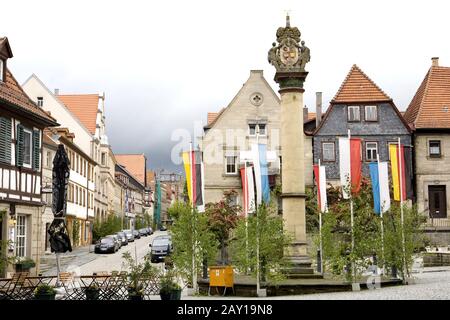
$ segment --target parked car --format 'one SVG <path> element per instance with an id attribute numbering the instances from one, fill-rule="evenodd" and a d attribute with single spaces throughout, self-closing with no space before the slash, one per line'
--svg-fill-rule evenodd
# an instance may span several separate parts
<path id="1" fill-rule="evenodd" d="M 123 231 L 127 237 L 128 242 L 134 242 L 134 237 L 133 232 L 129 229 L 125 229 L 127 230 L 123 230 Z"/>
<path id="2" fill-rule="evenodd" d="M 153 234 L 153 229 L 150 227 L 147 228 L 150 236 L 151 235 Z"/>
<path id="3" fill-rule="evenodd" d="M 147 230 L 146 228 L 142 228 L 138 230 L 140 236 L 147 236 L 148 234 Z"/>
<path id="4" fill-rule="evenodd" d="M 160 228 L 160 231 L 167 231 L 167 227 L 164 225 L 163 224 Z"/>
<path id="5" fill-rule="evenodd" d="M 111 252 L 113 253 L 117 251 L 118 249 L 117 245 L 113 238 L 109 237 L 105 237 L 103 238 L 102 238 L 96 243 L 94 251 L 96 253 L 106 253 Z"/>
<path id="6" fill-rule="evenodd" d="M 128 239 L 125 233 L 123 232 L 117 232 L 116 235 L 118 236 L 121 241 L 122 246 L 127 245 L 128 243 Z"/>
<path id="7" fill-rule="evenodd" d="M 168 239 L 170 246 L 170 250 L 171 254 L 173 252 L 173 248 L 172 239 L 170 234 L 166 234 L 168 235 L 163 235 L 156 237 L 159 238 Z"/>
<path id="8" fill-rule="evenodd" d="M 109 235 L 105 236 L 113 239 L 114 239 L 114 241 L 116 245 L 117 249 L 116 251 L 121 248 L 121 241 L 117 235 Z"/>
<path id="9" fill-rule="evenodd" d="M 171 241 L 166 237 L 159 236 L 155 238 L 154 238 L 152 243 L 148 245 L 151 247 L 151 262 L 153 263 L 157 263 L 161 261 L 163 261 L 166 256 L 170 255 L 171 251 L 170 249 L 171 247 Z"/>
<path id="10" fill-rule="evenodd" d="M 135 239 L 140 239 L 140 236 L 139 231 L 135 230 L 133 230 L 133 234 Z"/>

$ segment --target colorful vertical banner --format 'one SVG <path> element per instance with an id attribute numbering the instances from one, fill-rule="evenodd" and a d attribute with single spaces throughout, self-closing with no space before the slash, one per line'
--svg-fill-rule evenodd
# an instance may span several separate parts
<path id="1" fill-rule="evenodd" d="M 412 183 L 412 170 L 411 153 L 409 147 L 400 146 L 391 144 L 390 147 L 391 174 L 392 176 L 393 188 L 394 200 L 399 201 L 404 201 L 409 198 L 411 200 L 413 196 Z M 402 191 L 402 195 L 400 197 L 400 191 Z"/>
<path id="2" fill-rule="evenodd" d="M 314 165 L 313 167 L 314 171 L 314 175 L 317 188 L 317 199 L 319 210 L 322 212 L 327 212 L 327 205 L 326 184 L 326 173 L 325 166 Z"/>
<path id="3" fill-rule="evenodd" d="M 374 212 L 377 214 L 382 214 L 390 209 L 390 198 L 389 187 L 388 170 L 388 166 L 387 162 L 373 162 L 369 164 L 372 187 L 374 202 Z"/>
<path id="4" fill-rule="evenodd" d="M 255 178 L 256 190 L 256 200 L 257 206 L 263 202 L 268 203 L 270 200 L 270 190 L 268 176 L 268 165 L 266 156 L 267 152 L 266 145 L 264 144 L 252 144 L 251 148 L 254 167 Z"/>
<path id="5" fill-rule="evenodd" d="M 246 217 L 250 213 L 254 212 L 255 208 L 255 196 L 253 170 L 253 166 L 247 166 L 247 168 L 242 168 L 240 169 L 242 185 L 243 197 L 243 213 Z"/>
<path id="6" fill-rule="evenodd" d="M 361 139 L 355 138 L 339 137 L 339 155 L 340 177 L 341 185 L 343 189 L 343 197 L 346 199 L 350 198 L 350 187 L 349 183 L 351 183 L 351 189 L 352 193 L 357 193 L 360 191 L 362 174 L 361 173 L 362 166 L 361 161 Z"/>
<path id="7" fill-rule="evenodd" d="M 201 212 L 204 206 L 203 200 L 204 186 L 204 177 L 203 179 L 204 170 L 202 160 L 202 155 L 200 151 L 191 151 L 189 152 L 183 152 L 183 159 L 188 189 L 188 193 L 190 201 L 194 206 L 198 207 Z"/>

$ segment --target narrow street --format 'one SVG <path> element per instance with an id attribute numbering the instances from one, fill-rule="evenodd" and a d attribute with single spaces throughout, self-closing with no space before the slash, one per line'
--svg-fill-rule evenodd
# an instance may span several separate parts
<path id="1" fill-rule="evenodd" d="M 155 233 L 150 236 L 140 238 L 119 249 L 116 253 L 102 254 L 97 254 L 93 252 L 94 250 L 92 245 L 89 253 L 86 248 L 83 248 L 84 252 L 77 255 L 77 250 L 71 253 L 69 252 L 61 256 L 61 271 L 73 272 L 77 275 L 92 275 L 92 273 L 105 271 L 107 272 L 124 270 L 122 254 L 126 252 L 130 252 L 134 258 L 137 254 L 138 261 L 142 262 L 145 255 L 149 253 L 150 249 L 149 245 L 156 236 L 167 234 L 167 231 L 155 231 Z M 56 265 L 52 263 L 51 267 L 42 274 L 46 275 L 56 275 Z M 162 267 L 162 263 L 153 265 Z"/>

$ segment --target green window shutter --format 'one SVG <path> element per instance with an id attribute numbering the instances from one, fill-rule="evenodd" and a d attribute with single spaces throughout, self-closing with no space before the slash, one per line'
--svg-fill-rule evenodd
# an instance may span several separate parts
<path id="1" fill-rule="evenodd" d="M 23 161 L 24 155 L 23 157 L 24 151 L 24 128 L 20 123 L 17 127 L 16 146 L 16 166 L 20 167 L 23 166 Z"/>
<path id="2" fill-rule="evenodd" d="M 0 117 L 0 162 L 10 164 L 11 162 L 11 129 L 12 131 L 11 124 L 11 119 Z"/>
<path id="3" fill-rule="evenodd" d="M 33 131 L 33 170 L 38 171 L 39 171 L 40 165 L 40 156 L 41 152 L 40 145 L 40 131 L 35 129 Z"/>

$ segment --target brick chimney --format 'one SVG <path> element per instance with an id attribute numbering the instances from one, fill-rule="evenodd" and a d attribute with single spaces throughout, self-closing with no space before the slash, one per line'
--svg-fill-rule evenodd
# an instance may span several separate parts
<path id="1" fill-rule="evenodd" d="M 433 57 L 431 58 L 432 62 L 432 66 L 434 67 L 438 67 L 439 65 L 439 57 Z"/>
<path id="2" fill-rule="evenodd" d="M 322 116 L 322 92 L 316 92 L 316 129 L 320 124 Z"/>

